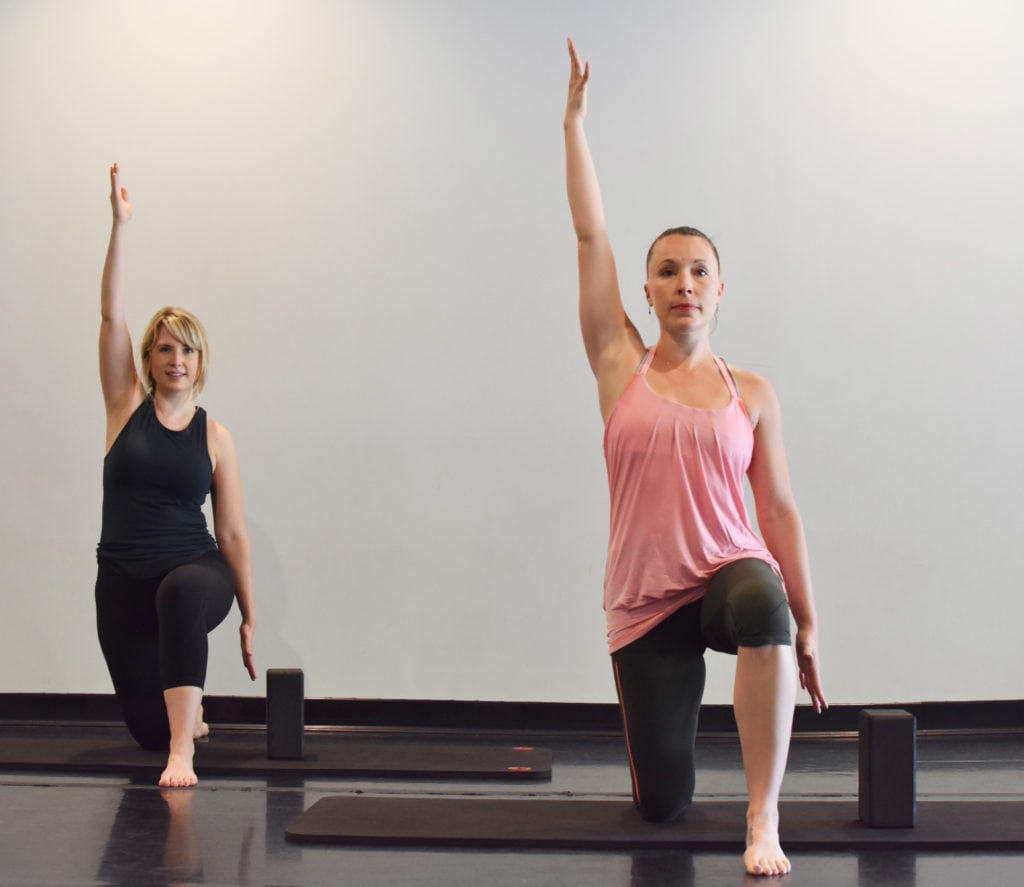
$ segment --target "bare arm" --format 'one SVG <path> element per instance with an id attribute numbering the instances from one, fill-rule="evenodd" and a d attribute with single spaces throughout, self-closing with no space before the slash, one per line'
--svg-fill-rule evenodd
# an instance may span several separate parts
<path id="1" fill-rule="evenodd" d="M 126 189 L 120 186 L 118 165 L 114 164 L 110 169 L 111 191 L 110 197 L 113 211 L 112 227 L 104 266 L 101 287 L 101 323 L 99 337 L 99 369 L 108 422 L 107 449 L 133 409 L 141 402 L 144 392 L 135 367 L 131 339 L 125 317 L 125 300 L 122 257 L 126 227 L 132 216 L 132 207 Z"/>
<path id="2" fill-rule="evenodd" d="M 759 526 L 767 548 L 780 565 L 785 583 L 790 607 L 797 625 L 796 651 L 801 685 L 809 693 L 813 707 L 819 712 L 827 706 L 821 683 L 818 647 L 818 624 L 812 589 L 809 560 L 802 522 L 792 491 L 782 436 L 781 410 L 775 392 L 767 382 L 754 374 L 742 373 L 740 383 L 754 422 L 754 453 L 748 474 L 754 496 Z"/>
<path id="3" fill-rule="evenodd" d="M 226 428 L 211 420 L 209 426 L 214 462 L 213 487 L 214 534 L 219 547 L 233 573 L 236 584 L 236 597 L 242 619 L 239 631 L 243 664 L 253 681 L 257 678 L 253 650 L 253 640 L 256 623 L 256 612 L 253 587 L 249 539 L 244 520 L 241 477 L 237 455 L 233 440 Z"/>
<path id="4" fill-rule="evenodd" d="M 566 155 L 567 193 L 578 245 L 579 293 L 580 324 L 587 356 L 598 382 L 603 414 L 607 416 L 645 351 L 639 334 L 629 319 L 622 304 L 614 258 L 607 230 L 599 184 L 584 130 L 590 65 L 582 63 L 573 42 L 569 40 L 571 70 L 564 124 Z"/>

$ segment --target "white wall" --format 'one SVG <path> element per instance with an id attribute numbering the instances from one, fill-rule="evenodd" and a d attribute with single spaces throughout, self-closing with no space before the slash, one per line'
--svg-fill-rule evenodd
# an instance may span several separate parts
<path id="1" fill-rule="evenodd" d="M 103 423 L 95 355 L 100 271 L 109 227 L 107 165 L 117 159 L 136 207 L 127 256 L 133 334 L 164 303 L 185 304 L 205 319 L 212 341 L 211 382 L 201 402 L 233 431 L 241 452 L 260 606 L 259 665 L 304 667 L 309 696 L 594 701 L 613 699 L 600 606 L 607 504 L 597 400 L 575 326 L 575 248 L 564 195 L 561 119 L 567 77 L 566 34 L 594 61 L 589 127 L 629 308 L 648 339 L 656 332 L 643 309 L 643 256 L 650 239 L 667 225 L 695 224 L 717 237 L 728 285 L 715 347 L 731 361 L 768 375 L 783 398 L 790 462 L 812 549 L 827 690 L 833 703 L 1021 698 L 1020 398 L 1022 302 L 1019 279 L 1024 141 L 1024 13 L 1015 2 L 672 0 L 627 3 L 370 0 L 363 2 L 4 2 L 0 7 L 0 289 L 7 332 L 0 356 L 4 404 L 0 651 L 0 691 L 107 692 L 110 688 L 93 629 L 94 543 L 98 540 Z M 213 637 L 209 692 L 263 694 L 243 678 L 233 617 Z M 731 661 L 715 656 L 707 701 L 728 702 Z"/>

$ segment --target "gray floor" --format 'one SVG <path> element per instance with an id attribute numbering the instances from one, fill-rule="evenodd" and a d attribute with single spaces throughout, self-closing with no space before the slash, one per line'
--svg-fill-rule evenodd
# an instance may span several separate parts
<path id="1" fill-rule="evenodd" d="M 737 853 L 673 851 L 601 852 L 426 850 L 297 846 L 284 841 L 284 828 L 319 798 L 345 793 L 487 796 L 516 795 L 627 798 L 630 788 L 621 740 L 611 736 L 405 735 L 401 739 L 425 743 L 450 742 L 507 745 L 510 738 L 549 748 L 554 752 L 553 781 L 497 786 L 493 783 L 310 779 L 291 782 L 251 778 L 204 778 L 194 791 L 167 791 L 119 777 L 0 772 L 0 885 L 296 885 L 587 885 L 591 887 L 653 887 L 657 885 L 729 885 L 765 882 L 744 876 Z M 794 885 L 925 887 L 1015 885 L 1024 882 L 1024 853 L 852 851 L 841 853 L 792 852 L 793 874 L 774 881 Z M 1024 800 L 1024 735 L 962 738 L 927 736 L 919 737 L 918 799 Z M 857 790 L 857 746 L 851 739 L 796 739 L 784 791 L 786 798 L 855 798 Z M 738 748 L 733 739 L 702 738 L 699 742 L 698 798 L 739 799 L 745 795 Z M 223 742 L 239 734 L 222 731 Z"/>

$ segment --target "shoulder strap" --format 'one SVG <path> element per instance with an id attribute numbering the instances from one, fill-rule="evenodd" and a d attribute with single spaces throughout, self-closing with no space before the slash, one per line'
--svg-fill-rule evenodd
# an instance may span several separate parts
<path id="1" fill-rule="evenodd" d="M 734 398 L 740 399 L 738 385 L 732 372 L 725 360 L 716 356 L 714 359 L 730 392 Z"/>

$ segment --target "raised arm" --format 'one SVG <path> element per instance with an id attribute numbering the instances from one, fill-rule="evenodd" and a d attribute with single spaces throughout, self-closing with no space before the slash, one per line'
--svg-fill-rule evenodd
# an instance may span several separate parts
<path id="1" fill-rule="evenodd" d="M 100 378 L 108 420 L 108 448 L 112 444 L 111 431 L 115 437 L 130 413 L 144 397 L 144 391 L 138 377 L 132 352 L 132 344 L 126 320 L 122 260 L 125 227 L 132 217 L 132 208 L 127 191 L 119 183 L 119 168 L 116 163 L 110 168 L 112 217 L 112 227 L 103 272 L 101 288 L 101 322 L 99 338 L 99 358 Z"/>
<path id="2" fill-rule="evenodd" d="M 598 381 L 603 413 L 607 416 L 609 406 L 614 404 L 643 353 L 643 344 L 638 333 L 625 312 L 619 289 L 615 262 L 608 234 L 598 179 L 585 134 L 584 121 L 587 110 L 587 88 L 590 76 L 590 64 L 581 61 L 572 39 L 568 43 L 571 66 L 564 126 L 565 137 L 567 193 L 578 244 L 579 304 L 581 328 L 586 352 L 592 369 Z"/>

